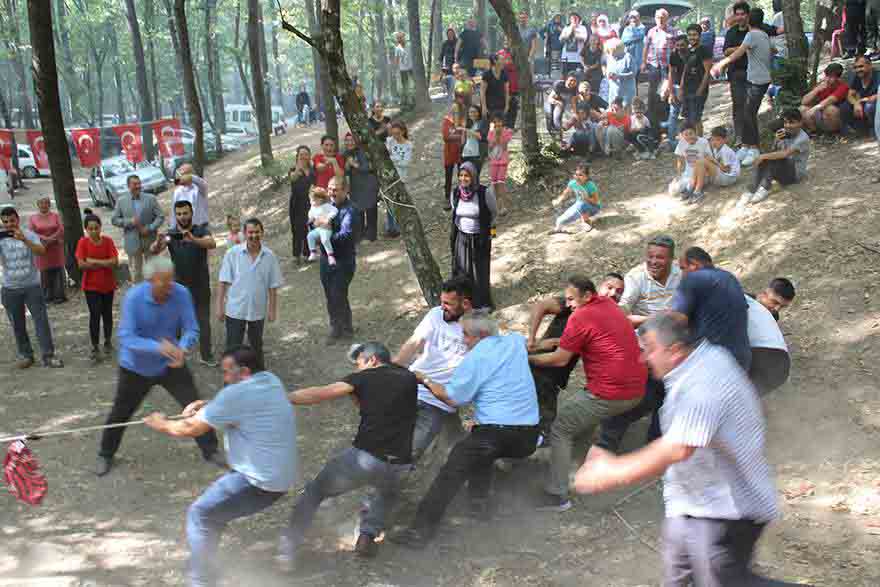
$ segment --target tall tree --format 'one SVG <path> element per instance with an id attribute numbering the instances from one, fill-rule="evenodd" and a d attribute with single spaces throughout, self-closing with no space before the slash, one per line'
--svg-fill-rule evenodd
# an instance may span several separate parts
<path id="1" fill-rule="evenodd" d="M 57 18 L 55 26 L 61 51 L 61 61 L 62 65 L 61 72 L 67 93 L 72 120 L 83 121 L 87 119 L 87 114 L 82 108 L 81 101 L 83 97 L 82 86 L 82 80 L 77 73 L 74 63 L 70 39 L 70 30 L 67 23 L 68 9 L 65 2 L 55 2 L 57 13 Z"/>
<path id="2" fill-rule="evenodd" d="M 33 109 L 28 89 L 30 85 L 25 66 L 25 48 L 22 43 L 19 24 L 17 0 L 6 0 L 6 19 L 8 23 L 8 31 L 3 35 L 7 37 L 5 42 L 10 53 L 10 60 L 14 71 L 19 80 L 20 96 L 20 103 L 22 114 L 22 121 L 25 127 L 34 128 L 35 124 L 33 116 Z"/>
<path id="3" fill-rule="evenodd" d="M 376 44 L 377 76 L 380 81 L 379 88 L 377 93 L 379 98 L 384 98 L 389 82 L 389 65 L 387 49 L 387 36 L 385 27 L 384 12 L 384 0 L 378 0 L 374 2 L 374 9 L 373 18 L 375 29 Z"/>
<path id="4" fill-rule="evenodd" d="M 397 26 L 395 18 L 395 9 L 394 0 L 387 0 L 387 33 L 393 36 L 393 34 L 401 30 Z M 389 67 L 388 88 L 392 95 L 399 96 L 398 89 L 398 73 L 396 69 L 397 68 Z M 393 53 L 393 49 L 388 50 L 389 58 Z"/>
<path id="5" fill-rule="evenodd" d="M 174 12 L 183 76 L 184 93 L 191 126 L 195 134 L 193 162 L 194 171 L 199 176 L 203 175 L 205 159 L 203 118 L 195 79 L 193 62 L 186 11 L 186 0 L 174 0 Z"/>
<path id="6" fill-rule="evenodd" d="M 430 99 L 428 93 L 428 85 L 426 75 L 421 33 L 419 0 L 407 0 L 408 19 L 412 68 L 412 73 L 415 89 L 415 111 L 424 112 L 430 108 Z"/>
<path id="7" fill-rule="evenodd" d="M 251 70 L 253 86 L 253 94 L 255 102 L 254 107 L 258 125 L 261 163 L 264 168 L 268 168 L 274 161 L 271 143 L 271 114 L 267 112 L 267 105 L 266 87 L 264 79 L 263 62 L 260 45 L 263 34 L 259 10 L 259 0 L 248 0 L 248 19 L 247 28 L 249 53 L 251 64 Z"/>
<path id="8" fill-rule="evenodd" d="M 520 97 L 522 101 L 520 106 L 523 118 L 523 122 L 521 130 L 523 150 L 526 160 L 531 164 L 537 162 L 540 157 L 540 146 L 537 130 L 537 121 L 535 101 L 535 88 L 533 78 L 533 73 L 528 57 L 528 49 L 523 42 L 511 4 L 509 0 L 490 0 L 495 11 L 509 40 L 515 66 L 519 76 Z"/>
<path id="9" fill-rule="evenodd" d="M 240 46 L 241 12 L 241 0 L 238 0 L 236 7 L 236 12 L 234 20 L 234 28 L 233 49 L 236 61 L 237 69 L 245 97 L 252 108 L 256 109 L 255 101 L 250 86 L 244 64 L 244 60 L 246 41 Z"/>
<path id="10" fill-rule="evenodd" d="M 217 0 L 206 0 L 204 9 L 205 15 L 205 33 L 204 48 L 210 100 L 213 108 L 213 120 L 215 143 L 216 152 L 222 152 L 222 143 L 221 134 L 225 132 L 225 107 L 222 91 L 222 82 L 216 36 Z"/>
<path id="11" fill-rule="evenodd" d="M 64 228 L 64 242 L 67 260 L 74 260 L 76 246 L 83 234 L 83 229 L 69 150 L 62 117 L 52 24 L 53 20 L 51 0 L 28 0 L 28 20 L 32 50 L 32 70 L 39 108 L 40 120 L 45 142 L 56 204 L 61 215 Z M 75 262 L 67 264 L 70 275 L 76 281 L 80 281 L 80 274 Z"/>
<path id="12" fill-rule="evenodd" d="M 486 0 L 473 0 L 473 17 L 477 22 L 478 30 L 483 37 L 488 42 L 489 38 L 488 19 Z"/>
<path id="13" fill-rule="evenodd" d="M 328 71 L 328 64 L 324 55 L 318 50 L 318 67 L 316 71 L 316 104 L 320 104 L 325 115 L 325 134 L 334 137 L 338 143 L 339 131 L 335 103 L 333 97 Z M 306 7 L 307 15 L 311 13 L 309 20 L 310 30 L 313 36 L 319 35 L 324 26 L 321 13 L 317 9 L 315 0 L 306 0 Z"/>
<path id="14" fill-rule="evenodd" d="M 256 0 L 257 14 L 257 20 L 259 33 L 258 37 L 261 62 L 261 69 L 263 78 L 264 94 L 263 108 L 269 122 L 270 136 L 272 125 L 271 121 L 272 117 L 271 111 L 272 97 L 270 78 L 272 77 L 269 68 L 268 54 L 266 40 L 266 29 L 263 18 L 262 1 Z"/>
<path id="15" fill-rule="evenodd" d="M 96 39 L 88 44 L 89 50 L 93 59 L 95 68 L 97 90 L 96 92 L 97 120 L 98 126 L 104 126 L 104 83 L 103 76 L 104 62 L 110 49 L 109 36 L 109 22 L 105 22 L 98 34 L 100 42 Z"/>
<path id="16" fill-rule="evenodd" d="M 276 97 L 274 101 L 276 103 L 284 109 L 284 86 L 282 78 L 282 72 L 277 31 L 277 28 L 274 23 L 271 26 L 272 49 L 274 70 Z"/>
<path id="17" fill-rule="evenodd" d="M 167 26 L 175 59 L 175 63 L 177 75 L 177 79 L 183 80 L 184 76 L 183 69 L 183 65 L 179 43 L 179 37 L 177 33 L 177 26 L 175 21 L 174 8 L 172 4 L 172 0 L 163 0 L 163 4 L 167 15 Z M 178 112 L 183 109 L 183 100 L 180 89 L 180 84 L 175 84 L 175 91 L 177 92 L 175 101 Z"/>
<path id="18" fill-rule="evenodd" d="M 370 131 L 367 121 L 368 116 L 355 92 L 347 69 L 340 26 L 340 0 L 322 0 L 321 34 L 314 39 L 303 33 L 282 18 L 282 27 L 316 48 L 328 64 L 328 76 L 331 80 L 333 93 L 339 100 L 350 129 L 360 144 L 364 145 L 372 167 L 376 170 L 380 186 L 380 193 L 386 198 L 400 224 L 408 257 L 425 299 L 432 308 L 439 303 L 441 276 L 438 266 L 430 250 L 418 212 L 410 197 L 405 184 L 400 178 L 384 144 Z"/>
<path id="19" fill-rule="evenodd" d="M 141 96 L 140 105 L 140 116 L 142 124 L 153 120 L 154 116 L 143 43 L 136 11 L 134 0 L 125 0 L 127 20 L 132 41 L 133 54 L 134 58 L 138 91 Z M 143 132 L 145 152 L 148 159 L 153 159 L 154 155 L 152 136 L 152 132 Z"/>
<path id="20" fill-rule="evenodd" d="M 126 122 L 126 117 L 124 95 L 123 90 L 121 65 L 119 57 L 112 59 L 112 63 L 114 75 L 114 85 L 116 93 L 116 110 L 118 118 L 120 122 Z M 108 27 L 108 36 L 110 43 L 110 51 L 113 56 L 118 56 L 118 36 L 115 27 Z"/>
<path id="21" fill-rule="evenodd" d="M 155 23 L 155 5 L 154 0 L 144 0 L 144 31 L 147 42 L 147 53 L 149 57 L 151 88 L 152 108 L 154 116 L 161 119 L 161 113 L 162 109 L 159 96 L 159 89 L 158 76 L 155 57 L 155 40 L 156 36 Z"/>

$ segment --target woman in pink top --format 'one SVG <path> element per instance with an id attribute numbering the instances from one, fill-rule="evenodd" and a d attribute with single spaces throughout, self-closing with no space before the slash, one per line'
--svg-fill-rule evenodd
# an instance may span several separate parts
<path id="1" fill-rule="evenodd" d="M 34 256 L 36 267 L 40 270 L 43 292 L 48 303 L 62 303 L 67 301 L 66 295 L 65 258 L 63 237 L 64 233 L 63 226 L 60 216 L 51 210 L 51 197 L 45 196 L 37 200 L 38 213 L 30 216 L 28 228 L 40 237 L 41 242 L 46 248 L 46 254 Z"/>
<path id="2" fill-rule="evenodd" d="M 498 215 L 503 217 L 507 212 L 505 199 L 506 197 L 506 184 L 509 159 L 508 145 L 513 135 L 512 129 L 505 127 L 503 113 L 497 112 L 492 115 L 490 128 L 487 139 L 488 139 L 490 175 L 491 183 L 497 203 Z"/>

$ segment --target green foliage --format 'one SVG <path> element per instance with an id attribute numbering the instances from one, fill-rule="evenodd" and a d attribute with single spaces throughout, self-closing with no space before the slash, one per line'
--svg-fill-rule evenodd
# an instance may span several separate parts
<path id="1" fill-rule="evenodd" d="M 808 69 L 804 60 L 782 59 L 778 68 L 772 72 L 773 83 L 781 87 L 774 101 L 774 111 L 778 114 L 787 108 L 796 108 L 801 105 L 801 100 L 808 90 Z"/>
<path id="2" fill-rule="evenodd" d="M 295 155 L 292 151 L 284 155 L 276 156 L 271 165 L 267 167 L 260 166 L 257 170 L 258 174 L 268 178 L 272 181 L 273 187 L 279 187 L 287 183 L 289 170 L 295 165 Z"/>

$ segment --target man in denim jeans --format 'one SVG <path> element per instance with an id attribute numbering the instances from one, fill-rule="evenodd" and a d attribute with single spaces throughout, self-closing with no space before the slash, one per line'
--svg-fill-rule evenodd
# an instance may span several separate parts
<path id="1" fill-rule="evenodd" d="M 361 412 L 360 424 L 352 446 L 333 457 L 313 481 L 309 483 L 295 505 L 289 526 L 282 536 L 279 561 L 283 567 L 290 568 L 320 505 L 327 498 L 338 496 L 363 486 L 373 487 L 377 492 L 361 511 L 360 533 L 354 550 L 361 557 L 374 557 L 377 549 L 376 537 L 384 530 L 386 514 L 397 501 L 401 477 L 411 469 L 413 432 L 416 420 L 417 392 L 416 375 L 392 363 L 389 351 L 380 343 L 353 344 L 348 357 L 356 366 L 356 372 L 331 385 L 301 389 L 288 394 L 293 405 L 308 405 L 349 396 Z"/>
<path id="2" fill-rule="evenodd" d="M 229 522 L 264 510 L 281 498 L 295 484 L 297 473 L 297 440 L 295 410 L 288 402 L 282 382 L 274 374 L 258 369 L 258 352 L 248 347 L 242 346 L 225 352 L 222 365 L 225 387 L 209 402 L 199 400 L 187 405 L 182 414 L 186 419 L 170 421 L 161 413 L 153 413 L 143 421 L 149 427 L 174 437 L 199 437 L 223 429 L 230 471 L 215 481 L 187 510 L 186 533 L 191 552 L 189 586 L 194 587 L 214 587 L 218 580 L 215 559 L 222 532 Z"/>
<path id="3" fill-rule="evenodd" d="M 3 270 L 2 288 L 0 288 L 0 297 L 14 331 L 18 355 L 17 368 L 24 369 L 34 365 L 34 354 L 27 330 L 25 307 L 31 312 L 45 367 L 64 367 L 61 359 L 55 356 L 52 335 L 46 305 L 41 286 L 40 275 L 35 263 L 34 255 L 43 255 L 46 251 L 38 236 L 29 230 L 21 228 L 19 215 L 14 207 L 8 206 L 0 209 L 0 218 L 2 225 L 0 232 L 0 266 Z"/>

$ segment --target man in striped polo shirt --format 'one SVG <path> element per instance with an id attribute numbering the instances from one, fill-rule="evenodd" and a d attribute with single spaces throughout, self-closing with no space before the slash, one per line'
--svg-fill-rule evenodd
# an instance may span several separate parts
<path id="1" fill-rule="evenodd" d="M 666 518 L 663 531 L 664 587 L 684 587 L 693 584 L 699 587 L 781 586 L 789 584 L 760 578 L 752 573 L 750 565 L 756 543 L 767 524 L 778 516 L 774 484 L 765 454 L 765 423 L 756 390 L 729 350 L 706 341 L 693 343 L 687 326 L 669 312 L 662 312 L 651 317 L 642 327 L 645 358 L 655 377 L 662 377 L 668 393 L 660 416 L 663 436 L 640 450 L 619 457 L 594 445 L 575 478 L 575 489 L 582 493 L 598 493 L 639 482 L 663 473 Z"/>

